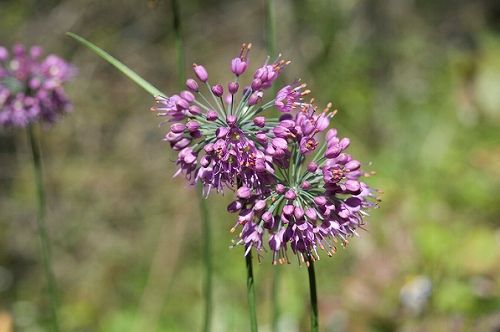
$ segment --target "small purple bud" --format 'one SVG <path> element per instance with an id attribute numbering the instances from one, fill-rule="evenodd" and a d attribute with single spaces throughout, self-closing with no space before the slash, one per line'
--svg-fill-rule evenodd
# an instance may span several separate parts
<path id="1" fill-rule="evenodd" d="M 259 211 L 263 210 L 266 206 L 266 201 L 264 200 L 257 200 L 254 205 L 254 207 L 253 207 L 255 211 Z"/>
<path id="2" fill-rule="evenodd" d="M 272 145 L 276 148 L 282 149 L 283 150 L 287 149 L 288 145 L 286 140 L 283 138 L 277 137 L 272 139 Z"/>
<path id="3" fill-rule="evenodd" d="M 200 81 L 205 82 L 208 80 L 208 74 L 206 70 L 203 66 L 195 64 L 193 64 L 193 67 L 195 74 Z"/>
<path id="4" fill-rule="evenodd" d="M 180 123 L 175 123 L 171 125 L 170 130 L 175 133 L 182 133 L 186 128 L 186 126 L 184 124 Z"/>
<path id="5" fill-rule="evenodd" d="M 314 198 L 314 202 L 318 205 L 320 206 L 324 206 L 327 202 L 326 197 L 322 196 L 318 196 Z"/>
<path id="6" fill-rule="evenodd" d="M 202 157 L 200 161 L 201 166 L 206 167 L 210 164 L 210 157 L 206 155 Z"/>
<path id="7" fill-rule="evenodd" d="M 197 82 L 193 79 L 187 79 L 186 82 L 186 86 L 189 90 L 193 92 L 197 92 L 199 91 L 199 87 Z"/>
<path id="8" fill-rule="evenodd" d="M 236 92 L 237 92 L 239 88 L 239 84 L 236 82 L 230 82 L 228 85 L 228 90 L 230 93 L 231 94 L 236 94 Z"/>
<path id="9" fill-rule="evenodd" d="M 190 132 L 190 136 L 195 139 L 199 138 L 203 135 L 202 134 L 200 130 L 197 130 Z"/>
<path id="10" fill-rule="evenodd" d="M 304 215 L 304 210 L 300 207 L 296 207 L 294 211 L 294 215 L 296 219 L 302 219 Z"/>
<path id="11" fill-rule="evenodd" d="M 260 101 L 262 97 L 260 93 L 256 92 L 255 92 L 249 97 L 248 101 L 248 105 L 251 106 L 255 105 L 256 104 Z"/>
<path id="12" fill-rule="evenodd" d="M 289 189 L 285 194 L 286 195 L 284 195 L 286 199 L 290 200 L 294 200 L 296 198 L 296 194 L 294 190 L 293 189 Z"/>
<path id="13" fill-rule="evenodd" d="M 295 207 L 292 205 L 285 205 L 283 208 L 283 213 L 286 215 L 292 215 L 294 211 Z"/>
<path id="14" fill-rule="evenodd" d="M 210 121 L 214 121 L 218 119 L 218 117 L 217 112 L 216 112 L 213 110 L 209 110 L 206 115 L 207 120 Z"/>
<path id="15" fill-rule="evenodd" d="M 164 140 L 166 141 L 174 143 L 179 141 L 181 139 L 182 135 L 181 133 L 175 133 L 171 131 L 170 131 L 165 135 Z"/>
<path id="16" fill-rule="evenodd" d="M 307 208 L 305 212 L 307 218 L 313 221 L 317 220 L 317 213 L 315 209 L 313 208 Z"/>
<path id="17" fill-rule="evenodd" d="M 316 124 L 316 128 L 318 131 L 322 131 L 326 129 L 329 125 L 329 121 L 330 122 L 328 118 L 325 114 L 321 114 L 317 119 Z"/>
<path id="18" fill-rule="evenodd" d="M 350 145 L 350 141 L 349 138 L 343 138 L 339 143 L 339 144 L 342 149 L 343 150 L 348 149 L 346 148 Z"/>
<path id="19" fill-rule="evenodd" d="M 332 159 L 338 157 L 342 150 L 341 147 L 336 145 L 330 148 L 329 147 L 325 153 L 325 157 L 329 159 Z"/>
<path id="20" fill-rule="evenodd" d="M 266 211 L 262 216 L 262 221 L 263 219 L 266 223 L 267 222 L 271 221 L 273 217 L 272 213 L 271 213 L 268 211 Z"/>
<path id="21" fill-rule="evenodd" d="M 360 167 L 361 166 L 359 161 L 355 160 L 352 160 L 346 164 L 345 167 L 347 169 L 351 171 L 353 171 L 359 169 Z"/>
<path id="22" fill-rule="evenodd" d="M 194 94 L 193 96 L 192 92 L 184 90 L 184 91 L 181 92 L 180 95 L 182 98 L 189 102 L 193 102 L 195 99 Z"/>
<path id="23" fill-rule="evenodd" d="M 208 143 L 204 148 L 205 152 L 210 153 L 214 151 L 214 144 L 212 143 Z"/>
<path id="24" fill-rule="evenodd" d="M 255 91 L 259 90 L 262 85 L 262 81 L 259 79 L 257 78 L 252 81 L 251 86 L 252 90 Z"/>
<path id="25" fill-rule="evenodd" d="M 275 188 L 276 192 L 280 194 L 283 194 L 284 193 L 286 189 L 284 185 L 282 184 L 277 184 Z"/>
<path id="26" fill-rule="evenodd" d="M 188 109 L 190 105 L 189 105 L 188 101 L 182 98 L 179 98 L 176 102 L 177 108 L 180 109 Z"/>
<path id="27" fill-rule="evenodd" d="M 307 170 L 312 173 L 316 172 L 316 171 L 318 168 L 318 166 L 316 162 L 310 162 L 307 167 Z"/>
<path id="28" fill-rule="evenodd" d="M 253 121 L 255 125 L 261 128 L 265 126 L 265 117 L 261 116 L 255 117 Z"/>
<path id="29" fill-rule="evenodd" d="M 237 120 L 236 116 L 234 115 L 228 115 L 226 119 L 227 124 L 231 126 L 235 124 Z"/>
<path id="30" fill-rule="evenodd" d="M 347 190 L 348 190 L 354 193 L 355 192 L 359 191 L 361 187 L 359 182 L 354 180 L 347 180 L 345 184 Z"/>
<path id="31" fill-rule="evenodd" d="M 337 136 L 337 132 L 336 129 L 330 129 L 329 131 L 328 129 L 326 136 L 326 140 L 329 141 Z"/>
<path id="32" fill-rule="evenodd" d="M 255 135 L 257 136 L 256 137 L 257 141 L 263 144 L 265 144 L 267 141 L 267 135 L 264 133 L 259 133 Z"/>
<path id="33" fill-rule="evenodd" d="M 229 128 L 225 127 L 220 127 L 216 130 L 216 134 L 217 138 L 222 138 L 226 136 L 229 131 Z"/>
<path id="34" fill-rule="evenodd" d="M 238 76 L 242 75 L 245 71 L 248 65 L 246 61 L 241 59 L 242 58 L 238 57 L 231 60 L 231 71 L 237 76 Z"/>
<path id="35" fill-rule="evenodd" d="M 237 200 L 235 200 L 228 205 L 227 210 L 228 212 L 233 213 L 234 213 L 240 210 L 242 207 L 243 206 L 241 202 Z"/>
<path id="36" fill-rule="evenodd" d="M 189 108 L 189 113 L 194 116 L 202 114 L 201 113 L 201 111 L 199 107 L 195 105 L 191 105 Z"/>
<path id="37" fill-rule="evenodd" d="M 311 186 L 310 182 L 306 181 L 305 181 L 299 186 L 303 189 L 307 191 L 308 190 L 312 187 Z"/>
<path id="38" fill-rule="evenodd" d="M 174 144 L 172 148 L 175 150 L 181 150 L 187 146 L 191 143 L 191 139 L 189 138 L 182 138 L 182 139 L 178 141 L 178 142 Z"/>
<path id="39" fill-rule="evenodd" d="M 247 187 L 243 186 L 238 189 L 236 193 L 238 197 L 242 199 L 246 199 L 250 197 L 251 195 L 251 190 Z"/>
<path id="40" fill-rule="evenodd" d="M 188 122 L 187 122 L 186 126 L 189 132 L 194 132 L 198 130 L 200 126 L 198 122 L 193 120 L 192 120 Z"/>
<path id="41" fill-rule="evenodd" d="M 211 90 L 212 92 L 215 96 L 220 97 L 223 95 L 223 88 L 221 84 L 217 84 L 213 86 L 212 85 Z"/>

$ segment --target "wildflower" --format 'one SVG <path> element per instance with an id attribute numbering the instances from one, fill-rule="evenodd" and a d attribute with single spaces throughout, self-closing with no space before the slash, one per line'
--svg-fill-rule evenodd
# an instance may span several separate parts
<path id="1" fill-rule="evenodd" d="M 274 99 L 263 105 L 264 91 L 272 85 L 288 62 L 279 58 L 273 63 L 266 62 L 254 72 L 252 81 L 244 89 L 240 90 L 239 78 L 248 68 L 248 55 L 252 44 L 243 44 L 240 54 L 231 61 L 230 68 L 234 78 L 226 84 L 210 84 L 208 71 L 202 65 L 194 64 L 193 70 L 197 80 L 191 78 L 186 81 L 186 90 L 168 97 L 158 96 L 152 109 L 160 116 L 167 118 L 167 122 L 174 122 L 164 138 L 178 154 L 177 163 L 179 169 L 176 174 L 183 173 L 191 183 L 202 182 L 207 196 L 212 188 L 220 192 L 227 187 L 233 187 L 239 184 L 257 191 L 275 181 L 270 156 L 266 155 L 264 147 L 261 142 L 270 137 L 271 129 L 278 120 L 266 119 L 261 113 L 274 105 Z M 225 95 L 224 86 L 228 86 Z"/>
<path id="2" fill-rule="evenodd" d="M 324 139 L 319 135 L 327 129 L 330 119 L 336 113 L 330 111 L 331 103 L 321 112 L 311 103 L 301 105 L 294 115 L 287 113 L 283 114 L 273 131 L 274 137 L 267 138 L 266 155 L 271 158 L 275 171 L 275 182 L 258 192 L 249 193 L 250 188 L 240 189 L 245 195 L 238 195 L 228 211 L 239 214 L 235 227 L 241 225 L 243 229 L 236 244 L 244 244 L 248 253 L 250 245 L 259 252 L 263 249 L 264 237 L 267 233 L 269 248 L 273 254 L 273 264 L 289 262 L 288 247 L 299 259 L 299 263 L 319 259 L 317 248 L 323 249 L 330 257 L 336 250 L 336 242 L 347 245 L 349 236 L 357 235 L 357 229 L 363 227 L 366 210 L 376 206 L 375 192 L 360 180 L 365 174 L 361 172 L 361 164 L 346 152 L 350 142 L 347 138 L 339 139 L 335 129 L 329 129 Z"/>
<path id="3" fill-rule="evenodd" d="M 42 49 L 36 45 L 27 50 L 22 44 L 13 46 L 11 56 L 6 48 L 0 46 L 0 125 L 8 126 L 24 127 L 33 122 L 40 121 L 47 123 L 54 123 L 59 116 L 71 110 L 71 105 L 63 89 L 63 84 L 74 75 L 75 69 L 58 56 L 50 55 L 42 59 Z"/>

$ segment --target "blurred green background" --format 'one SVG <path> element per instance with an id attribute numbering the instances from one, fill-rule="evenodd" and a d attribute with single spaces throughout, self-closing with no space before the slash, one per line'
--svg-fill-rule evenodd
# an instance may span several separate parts
<path id="1" fill-rule="evenodd" d="M 382 206 L 368 219 L 368 230 L 331 258 L 324 257 L 317 265 L 320 317 L 323 331 L 500 331 L 500 5 L 499 1 L 365 0 L 276 0 L 277 50 L 293 61 L 284 74 L 289 81 L 299 77 L 307 83 L 320 104 L 331 100 L 340 111 L 332 123 L 343 135 L 351 137 L 351 152 L 377 173 L 368 183 L 384 191 Z M 203 308 L 200 224 L 195 192 L 180 178 L 172 179 L 174 155 L 161 139 L 165 129 L 158 127 L 159 120 L 149 110 L 152 98 L 95 55 L 63 34 L 71 30 L 103 47 L 166 92 L 176 91 L 177 79 L 170 1 L 123 0 L 19 1 L 0 0 L 0 44 L 9 46 L 16 42 L 42 45 L 46 51 L 60 54 L 79 68 L 79 76 L 66 87 L 74 103 L 74 112 L 51 129 L 41 130 L 49 208 L 47 220 L 52 240 L 55 273 L 60 287 L 62 327 L 66 331 L 199 331 Z M 12 320 L 16 331 L 48 331 L 49 312 L 36 234 L 34 189 L 28 143 L 22 130 L 0 130 L 0 331 L 9 331 Z M 252 42 L 251 63 L 254 68 L 265 59 L 265 1 L 192 0 L 180 2 L 186 49 L 186 69 L 193 62 L 205 64 L 214 79 L 229 80 L 228 63 L 243 42 Z M 241 247 L 230 249 L 233 218 L 224 211 L 230 196 L 208 198 L 214 231 L 214 331 L 244 331 L 248 329 L 243 251 Z M 260 331 L 270 331 L 272 269 L 282 270 L 280 331 L 307 331 L 309 315 L 306 268 L 294 264 L 274 268 L 268 255 L 255 267 Z"/>

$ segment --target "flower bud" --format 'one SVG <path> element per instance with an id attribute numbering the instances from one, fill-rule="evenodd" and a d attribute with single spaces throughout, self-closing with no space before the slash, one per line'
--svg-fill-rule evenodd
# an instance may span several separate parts
<path id="1" fill-rule="evenodd" d="M 213 86 L 212 85 L 211 90 L 212 92 L 215 96 L 220 97 L 223 95 L 223 88 L 221 84 L 217 84 Z"/>
<path id="2" fill-rule="evenodd" d="M 282 184 L 277 184 L 275 188 L 276 192 L 280 194 L 283 194 L 284 193 L 286 189 L 284 185 Z"/>
<path id="3" fill-rule="evenodd" d="M 228 91 L 233 95 L 237 93 L 235 92 L 237 92 L 239 88 L 239 84 L 236 82 L 232 82 L 228 83 Z"/>
<path id="4" fill-rule="evenodd" d="M 231 213 L 234 213 L 238 211 L 242 208 L 243 205 L 242 204 L 239 200 L 236 200 L 232 202 L 227 206 L 227 211 Z"/>
<path id="5" fill-rule="evenodd" d="M 208 80 L 208 74 L 206 70 L 203 66 L 199 65 L 193 64 L 193 67 L 195 74 L 200 81 L 205 82 Z"/>
<path id="6" fill-rule="evenodd" d="M 255 125 L 261 128 L 265 126 L 265 117 L 261 116 L 255 117 L 253 121 Z"/>
<path id="7" fill-rule="evenodd" d="M 246 199 L 250 197 L 251 195 L 251 190 L 247 187 L 243 186 L 238 189 L 236 193 L 238 197 L 242 199 Z"/>
<path id="8" fill-rule="evenodd" d="M 246 61 L 241 59 L 242 58 L 238 57 L 231 60 L 231 71 L 237 76 L 239 76 L 243 74 L 247 68 L 248 65 Z"/>
<path id="9" fill-rule="evenodd" d="M 207 120 L 210 121 L 214 121 L 218 119 L 218 117 L 217 112 L 216 112 L 213 110 L 209 110 L 206 115 Z"/>
<path id="10" fill-rule="evenodd" d="M 193 79 L 187 79 L 186 82 L 186 86 L 189 90 L 193 92 L 197 92 L 199 91 L 199 87 L 197 82 Z"/>
<path id="11" fill-rule="evenodd" d="M 171 125 L 170 130 L 174 133 L 183 133 L 186 128 L 186 126 L 184 124 L 180 123 L 175 123 Z"/>
<path id="12" fill-rule="evenodd" d="M 227 124 L 231 126 L 235 124 L 237 120 L 236 116 L 234 115 L 228 115 L 226 119 Z"/>
<path id="13" fill-rule="evenodd" d="M 310 162 L 307 167 L 307 170 L 312 173 L 316 172 L 316 171 L 318 167 L 317 163 L 315 162 Z"/>
<path id="14" fill-rule="evenodd" d="M 289 189 L 285 194 L 284 197 L 289 200 L 294 200 L 296 198 L 296 194 L 294 190 L 293 189 Z"/>
<path id="15" fill-rule="evenodd" d="M 185 90 L 181 92 L 180 95 L 182 98 L 189 102 L 193 102 L 195 99 L 194 95 L 189 91 Z"/>

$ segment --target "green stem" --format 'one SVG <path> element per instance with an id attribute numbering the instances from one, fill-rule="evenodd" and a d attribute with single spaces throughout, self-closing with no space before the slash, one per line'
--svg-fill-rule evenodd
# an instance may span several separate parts
<path id="1" fill-rule="evenodd" d="M 252 254 L 250 250 L 247 255 L 245 255 L 246 268 L 247 272 L 247 295 L 249 311 L 250 320 L 251 332 L 258 332 L 257 321 L 256 311 L 255 298 L 255 291 L 253 271 L 252 260 Z"/>
<path id="2" fill-rule="evenodd" d="M 209 214 L 206 201 L 203 197 L 203 188 L 201 184 L 198 187 L 198 198 L 201 218 L 202 220 L 203 253 L 204 266 L 205 270 L 204 281 L 204 289 L 205 305 L 204 310 L 203 331 L 206 332 L 210 331 L 211 316 L 212 310 L 212 276 L 211 243 L 211 235 Z"/>
<path id="3" fill-rule="evenodd" d="M 44 222 L 46 210 L 45 199 L 45 194 L 43 184 L 43 179 L 42 160 L 39 142 L 38 141 L 32 125 L 27 128 L 28 137 L 31 147 L 33 162 L 33 166 L 38 204 L 37 209 L 37 225 L 44 271 L 50 300 L 50 306 L 53 330 L 57 332 L 60 331 L 57 313 L 57 294 L 55 278 L 52 271 L 50 245 L 48 233 Z"/>
<path id="4" fill-rule="evenodd" d="M 273 61 L 275 54 L 275 11 L 274 0 L 266 0 L 266 33 L 267 51 L 269 55 Z"/>
<path id="5" fill-rule="evenodd" d="M 197 191 L 197 195 L 199 206 L 202 225 L 203 251 L 204 278 L 203 283 L 203 290 L 205 301 L 202 331 L 206 332 L 210 331 L 212 308 L 212 272 L 211 249 L 211 238 L 210 219 L 206 200 L 203 196 L 203 186 L 200 184 Z M 184 43 L 182 35 L 182 31 L 180 9 L 178 0 L 171 0 L 171 7 L 173 15 L 173 27 L 175 35 L 175 40 L 177 63 L 177 69 L 179 85 L 181 88 L 184 84 L 185 78 L 185 64 Z"/>
<path id="6" fill-rule="evenodd" d="M 308 265 L 309 286 L 310 290 L 311 312 L 311 332 L 316 332 L 319 330 L 318 309 L 317 299 L 316 282 L 314 264 L 313 260 L 309 258 Z"/>
<path id="7" fill-rule="evenodd" d="M 171 7 L 173 15 L 173 27 L 175 35 L 176 56 L 177 60 L 177 70 L 179 85 L 181 87 L 183 86 L 185 79 L 184 44 L 182 36 L 181 25 L 181 19 L 179 6 L 177 0 L 171 0 Z"/>
<path id="8" fill-rule="evenodd" d="M 278 299 L 279 297 L 280 274 L 280 266 L 274 266 L 273 272 L 272 295 L 272 331 L 276 332 L 277 330 L 278 332 L 278 327 L 280 312 L 280 308 Z"/>

